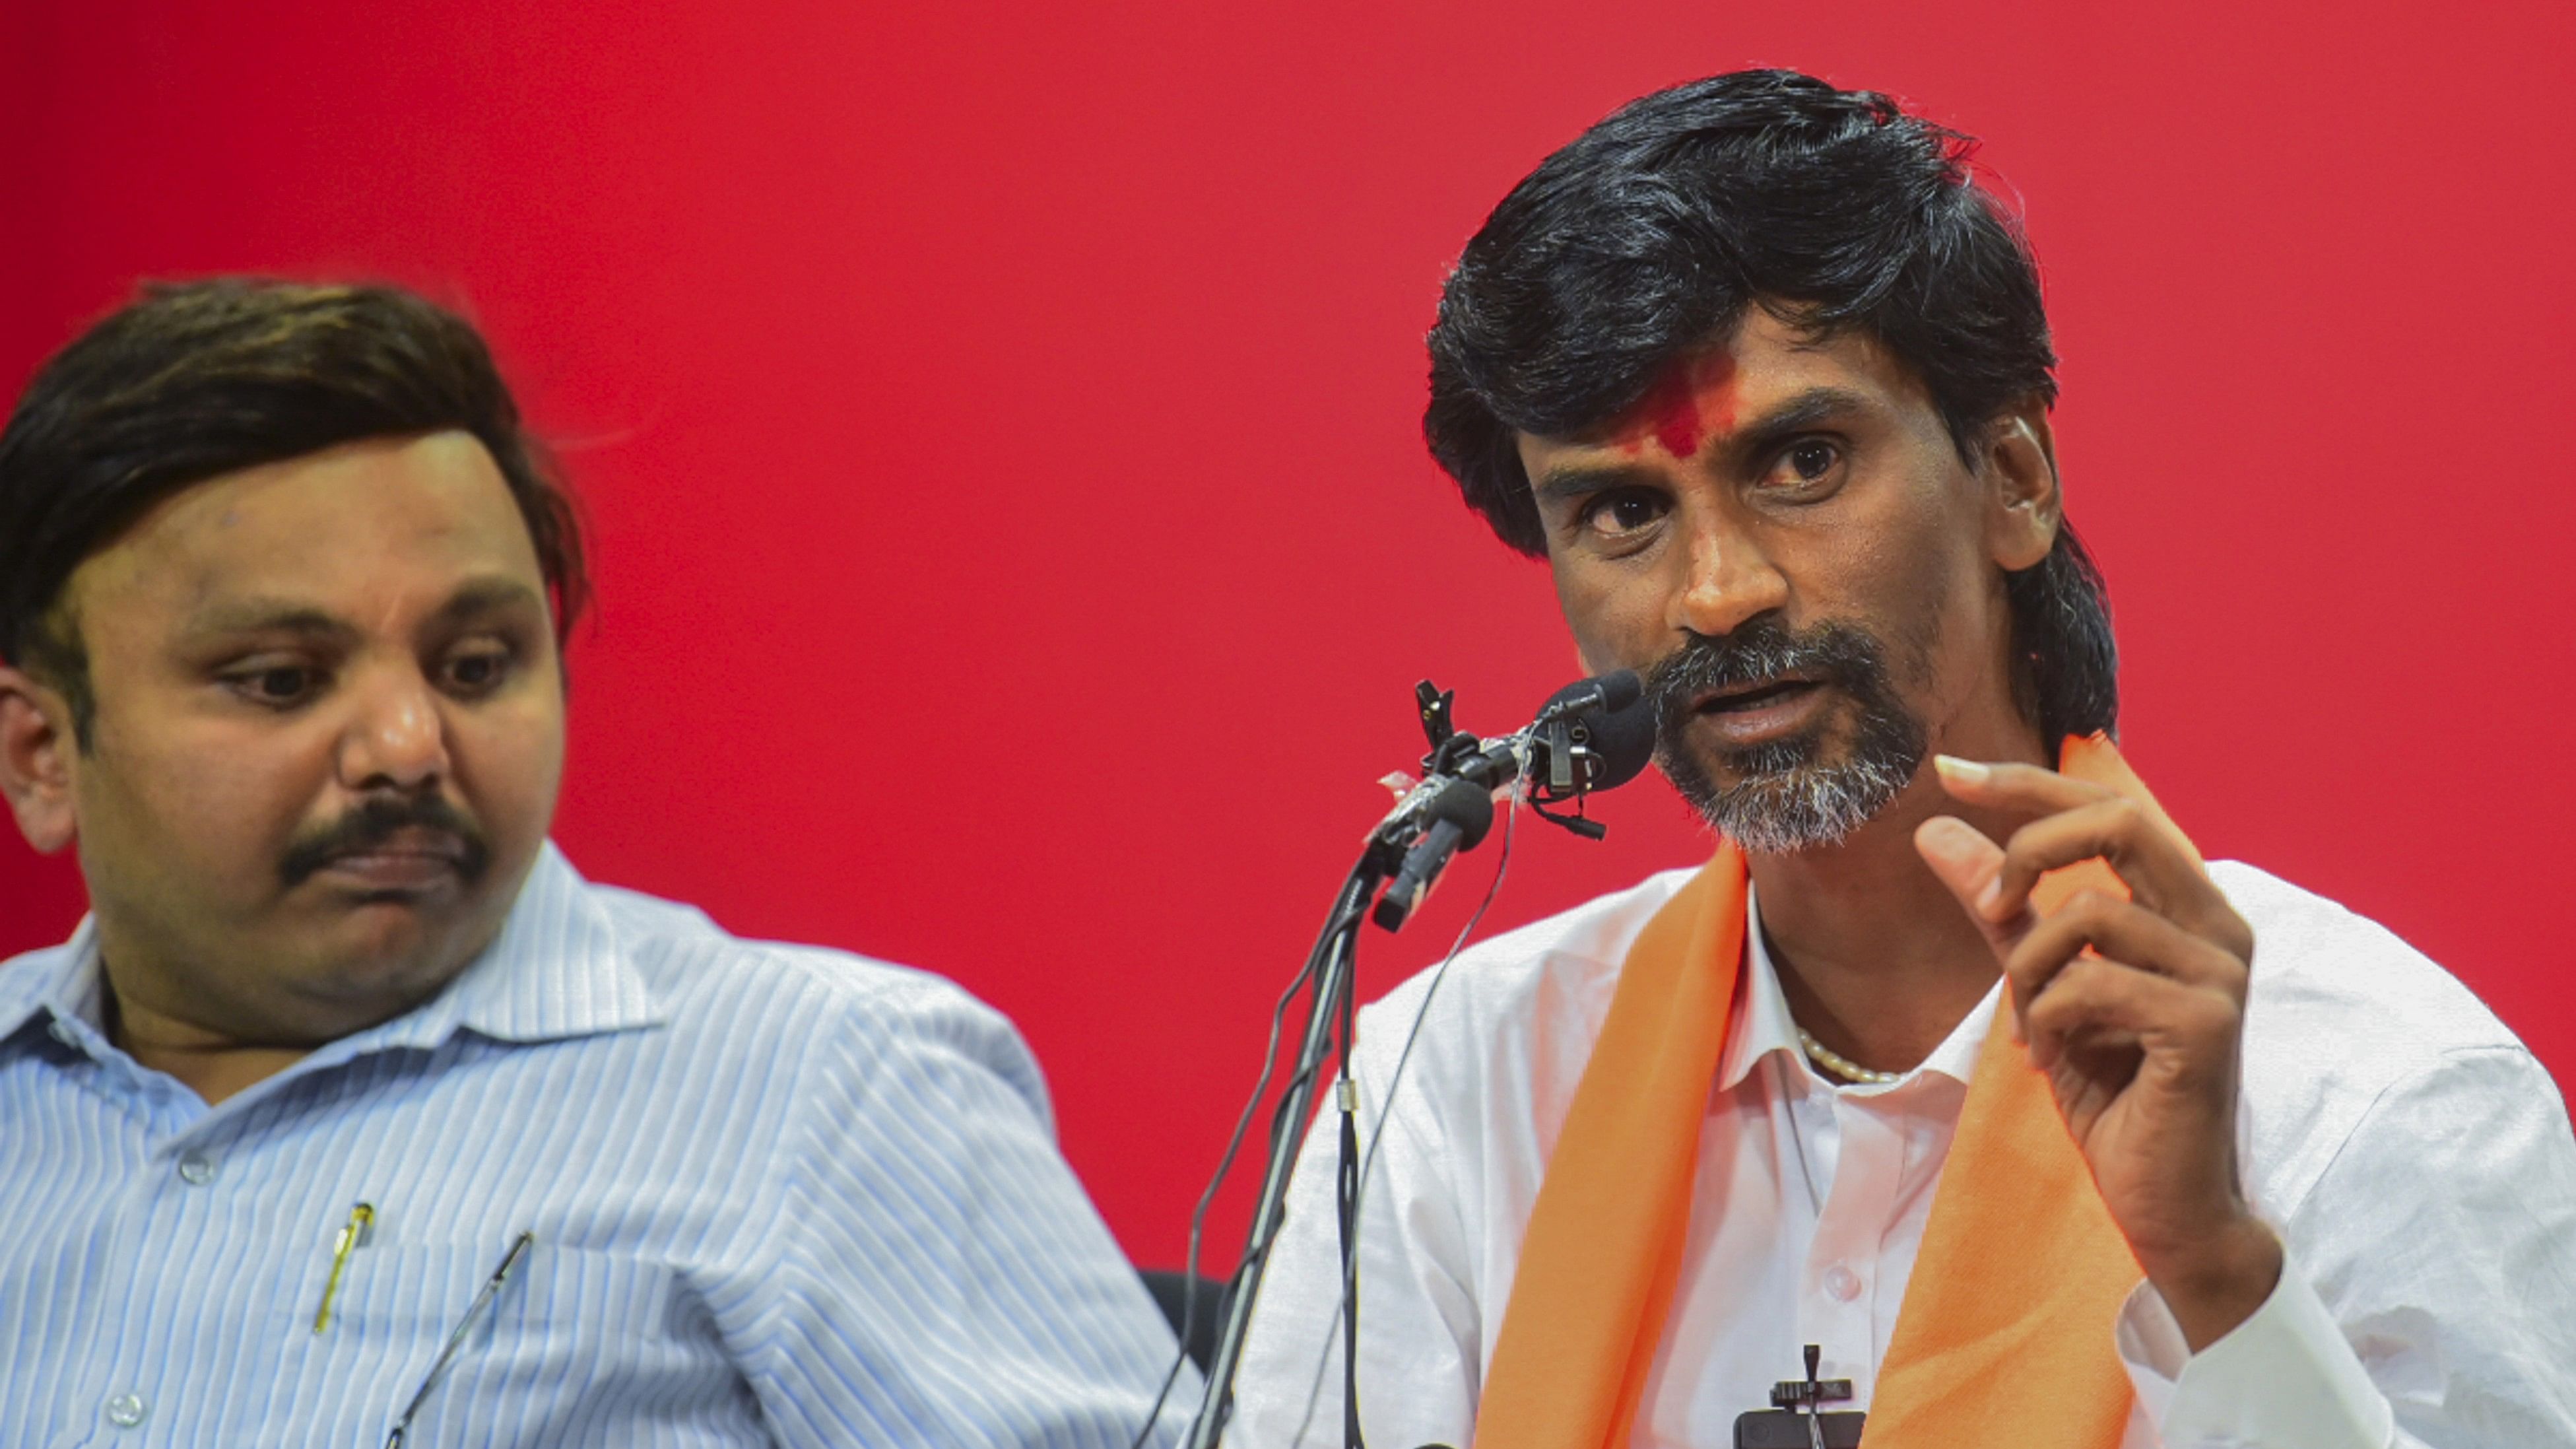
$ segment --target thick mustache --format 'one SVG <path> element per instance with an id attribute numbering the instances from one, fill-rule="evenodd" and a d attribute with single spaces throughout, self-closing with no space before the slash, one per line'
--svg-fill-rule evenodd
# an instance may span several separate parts
<path id="1" fill-rule="evenodd" d="M 489 847 L 479 829 L 450 803 L 435 796 L 406 799 L 377 798 L 368 800 L 329 825 L 292 844 L 280 860 L 280 872 L 285 884 L 293 887 L 328 866 L 334 859 L 382 846 L 407 829 L 445 834 L 458 842 L 457 871 L 468 882 L 478 879 L 489 863 Z"/>
<path id="2" fill-rule="evenodd" d="M 1849 625 L 1821 625 L 1796 637 L 1774 622 L 1757 619 L 1724 636 L 1696 635 L 1648 669 L 1645 692 L 1660 718 L 1670 723 L 1689 713 L 1696 700 L 1712 691 L 1757 685 L 1793 673 L 1821 682 L 1849 685 L 1870 673 L 1879 655 L 1875 640 Z"/>

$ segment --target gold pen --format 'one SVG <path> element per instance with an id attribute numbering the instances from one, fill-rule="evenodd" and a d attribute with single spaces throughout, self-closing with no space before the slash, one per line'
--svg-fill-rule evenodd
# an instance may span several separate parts
<path id="1" fill-rule="evenodd" d="M 348 1222 L 340 1231 L 336 1239 L 330 1271 L 313 1325 L 316 1335 L 326 1331 L 329 1325 L 332 1304 L 352 1250 L 363 1244 L 371 1227 L 375 1211 L 370 1203 L 360 1202 L 353 1206 Z"/>

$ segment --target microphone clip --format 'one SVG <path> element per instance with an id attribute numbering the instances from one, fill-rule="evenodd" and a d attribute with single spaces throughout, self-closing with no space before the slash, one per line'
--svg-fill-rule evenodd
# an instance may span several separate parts
<path id="1" fill-rule="evenodd" d="M 1600 840 L 1607 827 L 1584 816 L 1583 801 L 1592 788 L 1624 778 L 1595 746 L 1596 715 L 1609 702 L 1602 685 L 1588 681 L 1552 700 L 1524 730 L 1490 742 L 1455 727 L 1452 715 L 1455 694 L 1423 679 L 1415 687 L 1416 712 L 1428 746 L 1421 780 L 1402 791 L 1394 808 L 1371 835 L 1370 856 L 1388 880 L 1369 917 L 1389 932 L 1401 928 L 1433 887 L 1453 855 L 1481 842 L 1493 818 L 1492 800 L 1506 790 L 1522 790 L 1533 814 L 1584 839 Z"/>
<path id="2" fill-rule="evenodd" d="M 1417 682 L 1415 690 L 1419 720 L 1424 731 L 1430 754 L 1425 760 L 1426 770 L 1444 745 L 1457 733 L 1452 722 L 1451 710 L 1456 691 L 1440 691 L 1432 681 L 1426 679 Z"/>
<path id="3" fill-rule="evenodd" d="M 1606 836 L 1606 826 L 1584 816 L 1584 801 L 1601 772 L 1601 760 L 1594 750 L 1588 722 L 1575 710 L 1589 706 L 1589 701 L 1573 700 L 1544 712 L 1528 731 L 1546 765 L 1545 774 L 1531 781 L 1528 802 L 1533 815 L 1585 839 L 1598 841 Z M 1548 807 L 1572 801 L 1573 812 L 1563 814 Z"/>

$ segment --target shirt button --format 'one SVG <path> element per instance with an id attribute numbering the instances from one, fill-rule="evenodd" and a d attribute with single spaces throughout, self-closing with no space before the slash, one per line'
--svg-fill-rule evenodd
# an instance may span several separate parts
<path id="1" fill-rule="evenodd" d="M 1848 1303 L 1853 1300 L 1861 1290 L 1860 1278 L 1847 1266 L 1836 1264 L 1824 1275 L 1823 1285 L 1827 1293 L 1835 1300 Z"/>
<path id="2" fill-rule="evenodd" d="M 105 1406 L 105 1414 L 110 1422 L 119 1428 L 131 1428 L 142 1424 L 148 1412 L 148 1404 L 138 1393 L 126 1392 L 109 1399 Z"/>
<path id="3" fill-rule="evenodd" d="M 186 1182 L 192 1185 L 204 1185 L 212 1181 L 216 1174 L 216 1164 L 202 1153 L 191 1151 L 180 1158 L 177 1164 L 177 1173 Z"/>

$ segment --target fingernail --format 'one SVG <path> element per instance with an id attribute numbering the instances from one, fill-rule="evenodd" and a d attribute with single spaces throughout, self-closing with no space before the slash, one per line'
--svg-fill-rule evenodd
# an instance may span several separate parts
<path id="1" fill-rule="evenodd" d="M 1990 768 L 1984 764 L 1945 754 L 1936 754 L 1933 761 L 1937 772 L 1945 779 L 1973 785 L 1984 782 L 1991 773 Z"/>
<path id="2" fill-rule="evenodd" d="M 1975 904 L 1980 913 L 1990 915 L 2000 896 L 2000 876 L 1988 881 L 1979 891 Z"/>

